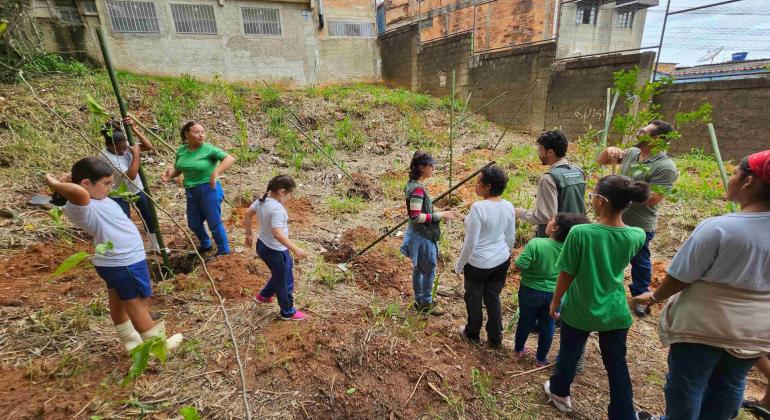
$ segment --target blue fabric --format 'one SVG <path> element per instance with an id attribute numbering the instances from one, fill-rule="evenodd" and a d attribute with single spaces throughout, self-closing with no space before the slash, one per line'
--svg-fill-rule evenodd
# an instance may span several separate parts
<path id="1" fill-rule="evenodd" d="M 140 191 L 138 194 L 138 199 L 135 204 L 139 211 L 142 219 L 143 219 L 149 233 L 155 233 L 154 227 L 151 221 L 152 219 L 149 200 L 144 192 Z M 122 198 L 116 197 L 110 197 L 118 204 L 126 215 L 126 216 L 130 218 L 130 203 Z"/>
<path id="2" fill-rule="evenodd" d="M 146 259 L 128 266 L 110 267 L 96 266 L 95 268 L 98 274 L 106 283 L 109 289 L 115 289 L 118 295 L 121 300 L 130 300 L 139 297 L 149 298 L 153 295 L 152 290 L 149 270 Z"/>
<path id="3" fill-rule="evenodd" d="M 651 282 L 652 272 L 652 264 L 650 256 L 650 250 L 649 245 L 654 236 L 654 232 L 646 232 L 646 239 L 643 246 L 631 260 L 631 273 L 632 281 L 629 287 L 632 296 L 637 296 L 647 292 L 649 292 L 649 286 Z"/>
<path id="4" fill-rule="evenodd" d="M 217 254 L 230 254 L 230 249 L 227 234 L 221 216 L 221 204 L 224 198 L 224 193 L 220 183 L 217 182 L 215 190 L 211 188 L 209 183 L 202 184 L 197 186 L 186 189 L 187 207 L 186 211 L 188 226 L 196 235 L 200 241 L 200 248 L 211 248 L 211 241 L 203 225 L 205 219 L 217 245 Z"/>
<path id="5" fill-rule="evenodd" d="M 432 291 L 438 254 L 437 243 L 426 238 L 413 231 L 410 226 L 405 233 L 403 242 L 400 250 L 402 254 L 411 259 L 413 267 L 412 277 L 415 303 L 427 305 L 432 303 Z"/>
<path id="6" fill-rule="evenodd" d="M 733 356 L 723 349 L 701 344 L 687 343 L 675 343 L 670 346 L 668 361 L 669 370 L 664 390 L 666 402 L 666 419 L 675 420 L 726 420 L 736 417 L 742 402 L 747 374 L 758 359 L 741 359 Z"/>
<path id="7" fill-rule="evenodd" d="M 278 301 L 282 317 L 291 317 L 297 311 L 294 307 L 293 300 L 294 281 L 293 272 L 293 260 L 288 250 L 280 251 L 272 249 L 267 246 L 259 239 L 256 245 L 256 250 L 259 257 L 263 260 L 270 270 L 271 276 L 264 288 L 259 292 L 262 297 L 269 298 L 275 295 Z"/>
<path id="8" fill-rule="evenodd" d="M 608 376 L 610 392 L 610 402 L 608 408 L 608 420 L 636 420 L 636 414 L 633 403 L 632 385 L 626 359 L 626 342 L 628 330 L 624 329 L 599 332 L 599 343 L 603 362 Z M 566 397 L 570 395 L 570 388 L 576 374 L 576 370 L 579 358 L 583 354 L 586 342 L 590 332 L 576 329 L 570 326 L 562 320 L 559 354 L 555 370 L 550 379 L 550 388 L 552 393 L 558 396 Z"/>
<path id="9" fill-rule="evenodd" d="M 514 350 L 520 352 L 524 350 L 527 338 L 532 330 L 538 329 L 538 346 L 536 354 L 536 360 L 541 363 L 548 363 L 547 357 L 552 344 L 555 328 L 554 321 L 549 314 L 550 306 L 554 293 L 541 291 L 522 285 L 521 285 L 518 292 L 519 312 L 519 318 L 515 336 L 515 343 Z"/>

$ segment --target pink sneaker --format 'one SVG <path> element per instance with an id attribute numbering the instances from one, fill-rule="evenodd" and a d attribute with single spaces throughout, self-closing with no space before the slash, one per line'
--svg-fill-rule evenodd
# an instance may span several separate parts
<path id="1" fill-rule="evenodd" d="M 287 321 L 300 321 L 305 319 L 307 315 L 300 311 L 296 311 L 292 316 L 288 317 L 281 316 L 281 319 Z"/>
<path id="2" fill-rule="evenodd" d="M 530 349 L 526 347 L 521 351 L 520 352 L 514 351 L 514 358 L 520 361 L 527 355 L 530 353 Z"/>
<path id="3" fill-rule="evenodd" d="M 261 303 L 272 303 L 274 299 L 271 295 L 271 297 L 264 297 L 260 294 L 258 293 L 255 298 L 256 298 L 257 301 Z"/>

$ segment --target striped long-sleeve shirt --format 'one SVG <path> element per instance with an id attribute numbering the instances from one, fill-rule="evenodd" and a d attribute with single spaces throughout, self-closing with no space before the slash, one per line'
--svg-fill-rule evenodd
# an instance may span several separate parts
<path id="1" fill-rule="evenodd" d="M 409 207 L 408 212 L 410 220 L 414 223 L 422 224 L 426 223 L 437 222 L 441 219 L 438 213 L 423 213 L 423 202 L 426 198 L 427 194 L 423 187 L 415 187 L 409 197 Z"/>

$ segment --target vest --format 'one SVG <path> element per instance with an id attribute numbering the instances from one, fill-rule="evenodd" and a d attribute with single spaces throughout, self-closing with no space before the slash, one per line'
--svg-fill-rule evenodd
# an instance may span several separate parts
<path id="1" fill-rule="evenodd" d="M 427 223 L 413 223 L 410 219 L 409 224 L 412 231 L 427 239 L 437 242 L 440 237 L 440 226 L 438 221 Z M 433 212 L 433 207 L 432 200 L 426 188 L 418 182 L 411 180 L 404 189 L 407 214 L 408 215 L 411 193 L 418 187 L 422 187 L 425 192 L 425 196 L 422 203 L 421 213 L 432 214 Z"/>
<path id="2" fill-rule="evenodd" d="M 586 184 L 585 175 L 579 167 L 571 165 L 565 164 L 551 168 L 547 173 L 553 178 L 557 188 L 557 212 L 562 213 L 585 214 L 585 194 Z M 547 224 L 537 225 L 536 237 L 548 237 L 545 233 Z"/>

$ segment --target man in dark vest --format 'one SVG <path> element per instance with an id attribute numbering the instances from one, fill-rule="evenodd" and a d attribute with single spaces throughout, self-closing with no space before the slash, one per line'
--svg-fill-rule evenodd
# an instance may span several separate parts
<path id="1" fill-rule="evenodd" d="M 516 208 L 516 217 L 537 226 L 536 237 L 548 237 L 545 233 L 547 222 L 558 213 L 574 213 L 585 214 L 585 198 L 586 180 L 582 169 L 572 164 L 565 158 L 568 147 L 568 140 L 561 130 L 543 132 L 537 140 L 538 146 L 538 155 L 542 164 L 551 167 L 540 179 L 536 195 L 535 209 L 529 210 Z"/>

